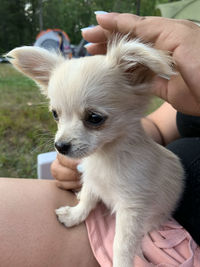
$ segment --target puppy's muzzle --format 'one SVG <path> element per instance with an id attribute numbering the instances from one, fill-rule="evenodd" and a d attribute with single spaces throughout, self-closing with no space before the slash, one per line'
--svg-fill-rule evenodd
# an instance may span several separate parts
<path id="1" fill-rule="evenodd" d="M 63 154 L 64 155 L 68 155 L 71 149 L 71 143 L 66 142 L 62 141 L 58 141 L 56 142 L 55 143 L 55 147 L 59 153 Z"/>

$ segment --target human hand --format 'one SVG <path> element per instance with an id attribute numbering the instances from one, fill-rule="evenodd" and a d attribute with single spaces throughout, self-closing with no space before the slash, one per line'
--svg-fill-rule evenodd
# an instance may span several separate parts
<path id="1" fill-rule="evenodd" d="M 69 190 L 74 190 L 76 191 L 80 189 L 81 185 L 80 178 L 80 174 L 77 170 L 77 166 L 80 162 L 80 160 L 74 160 L 60 154 L 57 154 L 57 156 L 56 160 L 52 163 L 51 167 L 51 171 L 52 175 L 56 180 L 56 184 L 59 188 Z"/>
<path id="2" fill-rule="evenodd" d="M 173 76 L 169 81 L 158 77 L 155 78 L 155 85 L 152 92 L 153 94 L 162 98 L 173 106 L 176 110 L 193 115 L 200 115 L 200 77 L 199 73 L 200 67 L 200 28 L 191 21 L 170 19 L 159 17 L 141 17 L 130 14 L 109 13 L 97 15 L 97 21 L 99 25 L 97 27 L 91 28 L 82 32 L 83 37 L 89 42 L 94 43 L 94 44 L 87 47 L 88 52 L 92 54 L 102 54 L 106 52 L 106 43 L 109 36 L 114 32 L 119 32 L 123 34 L 130 33 L 133 38 L 140 38 L 146 42 L 152 42 L 157 49 L 166 50 L 172 52 L 172 56 L 180 75 Z"/>

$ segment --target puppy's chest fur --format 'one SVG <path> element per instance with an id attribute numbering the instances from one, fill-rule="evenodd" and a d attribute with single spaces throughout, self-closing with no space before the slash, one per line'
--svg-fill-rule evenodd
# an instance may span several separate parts
<path id="1" fill-rule="evenodd" d="M 125 151 L 119 151 L 119 154 L 114 151 L 111 153 L 96 153 L 83 160 L 83 165 L 84 171 L 82 179 L 84 184 L 91 189 L 89 190 L 110 209 L 115 212 L 120 207 L 124 207 L 135 208 L 139 206 L 158 212 L 163 210 L 165 205 L 166 210 L 169 209 L 168 205 L 170 202 L 176 202 L 177 197 L 182 188 L 180 176 L 181 168 L 179 161 L 175 155 L 156 144 L 149 141 L 147 150 L 146 144 L 134 144 Z M 171 201 L 169 199 L 169 193 L 171 196 Z"/>
<path id="2" fill-rule="evenodd" d="M 82 176 L 83 183 L 87 184 L 87 186 L 92 190 L 90 191 L 94 194 L 101 200 L 105 203 L 107 207 L 112 209 L 116 202 L 119 197 L 118 191 L 116 186 L 117 182 L 120 178 L 120 175 L 114 167 L 115 164 L 109 160 L 96 156 L 92 156 L 88 158 L 83 160 L 83 164 L 84 172 Z"/>
<path id="3" fill-rule="evenodd" d="M 82 177 L 83 183 L 87 185 L 90 189 L 90 191 L 106 204 L 106 206 L 112 210 L 118 205 L 128 205 L 134 206 L 137 202 L 143 196 L 141 192 L 148 194 L 148 188 L 151 188 L 152 198 L 155 193 L 154 187 L 155 189 L 156 184 L 153 185 L 152 181 L 148 176 L 148 164 L 146 161 L 149 159 L 143 157 L 144 153 L 140 150 L 143 150 L 140 143 L 139 147 L 137 145 L 130 147 L 129 145 L 128 149 L 119 151 L 108 151 L 101 153 L 96 153 L 83 160 L 83 166 L 84 172 Z M 152 165 L 151 167 L 155 169 Z"/>

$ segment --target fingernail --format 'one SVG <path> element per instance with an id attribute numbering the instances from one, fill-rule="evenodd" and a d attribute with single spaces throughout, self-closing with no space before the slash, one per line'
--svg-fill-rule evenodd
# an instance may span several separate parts
<path id="1" fill-rule="evenodd" d="M 86 48 L 94 43 L 88 43 L 83 46 Z"/>
<path id="2" fill-rule="evenodd" d="M 77 165 L 77 170 L 79 173 L 83 173 L 83 165 L 81 163 Z"/>
<path id="3" fill-rule="evenodd" d="M 94 14 L 96 15 L 107 14 L 109 12 L 103 11 L 95 11 Z"/>
<path id="4" fill-rule="evenodd" d="M 81 29 L 81 31 L 85 31 L 91 29 L 95 27 L 95 25 L 90 26 L 86 27 L 85 27 Z"/>

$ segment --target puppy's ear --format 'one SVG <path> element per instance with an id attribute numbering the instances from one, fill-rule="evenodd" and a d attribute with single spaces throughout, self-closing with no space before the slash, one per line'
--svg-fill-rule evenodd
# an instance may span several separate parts
<path id="1" fill-rule="evenodd" d="M 172 57 L 168 53 L 154 48 L 149 44 L 141 43 L 138 39 L 132 40 L 130 38 L 128 35 L 121 37 L 117 36 L 109 42 L 108 48 L 107 57 L 109 61 L 113 62 L 113 64 L 121 68 L 121 69 L 128 77 L 133 85 L 138 85 L 147 82 L 151 81 L 151 80 L 155 75 L 159 75 L 168 79 L 170 76 L 175 74 L 172 67 L 173 63 Z"/>
<path id="2" fill-rule="evenodd" d="M 44 94 L 48 93 L 46 91 L 51 73 L 56 66 L 58 64 L 64 60 L 61 56 L 50 52 L 45 49 L 37 47 L 32 47 L 25 46 L 23 47 L 16 48 L 9 52 L 6 56 L 10 63 L 14 65 L 15 68 L 29 77 L 35 81 L 41 88 Z"/>

